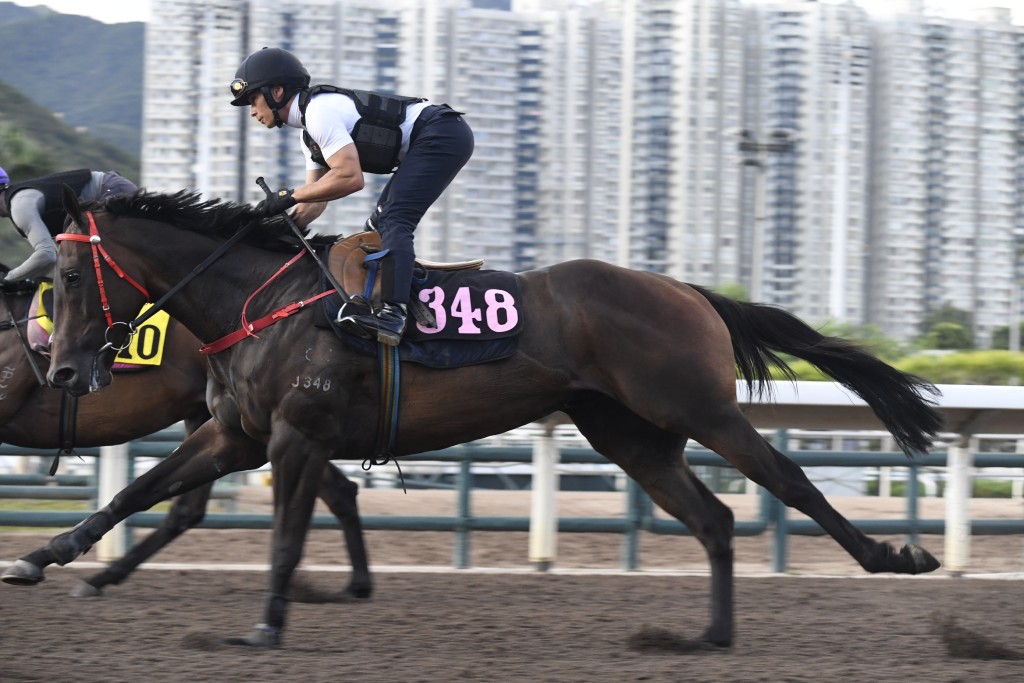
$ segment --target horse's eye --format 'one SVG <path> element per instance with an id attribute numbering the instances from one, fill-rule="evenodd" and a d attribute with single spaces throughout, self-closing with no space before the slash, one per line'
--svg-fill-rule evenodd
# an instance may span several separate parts
<path id="1" fill-rule="evenodd" d="M 64 275 L 64 280 L 66 285 L 71 286 L 76 286 L 80 283 L 81 279 L 81 275 L 79 271 L 75 270 L 70 270 L 72 271 L 67 271 Z"/>

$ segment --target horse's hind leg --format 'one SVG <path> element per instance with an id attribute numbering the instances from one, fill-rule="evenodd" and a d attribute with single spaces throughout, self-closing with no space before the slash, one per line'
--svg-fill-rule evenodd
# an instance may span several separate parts
<path id="1" fill-rule="evenodd" d="M 897 550 L 890 544 L 876 541 L 862 533 L 829 504 L 823 494 L 812 484 L 798 465 L 770 445 L 749 423 L 736 405 L 732 404 L 721 408 L 708 410 L 693 421 L 693 438 L 730 461 L 745 476 L 767 489 L 786 505 L 802 512 L 815 521 L 847 551 L 868 573 L 887 572 L 915 574 L 933 571 L 940 563 L 926 551 L 915 545 L 909 545 Z"/>
<path id="2" fill-rule="evenodd" d="M 369 598 L 372 593 L 372 581 L 368 566 L 368 558 L 357 503 L 358 485 L 344 476 L 342 472 L 329 462 L 325 468 L 318 492 L 319 496 L 338 519 L 341 525 L 352 568 L 352 575 L 346 593 L 358 598 Z"/>
<path id="3" fill-rule="evenodd" d="M 702 641 L 719 646 L 728 646 L 732 644 L 734 627 L 733 564 L 733 513 L 696 476 L 682 457 L 685 439 L 655 426 L 618 404 L 603 398 L 597 398 L 583 406 L 578 406 L 568 412 L 577 426 L 595 449 L 617 464 L 642 487 L 661 508 L 685 524 L 704 547 L 708 555 L 711 573 L 711 623 L 702 636 Z"/>

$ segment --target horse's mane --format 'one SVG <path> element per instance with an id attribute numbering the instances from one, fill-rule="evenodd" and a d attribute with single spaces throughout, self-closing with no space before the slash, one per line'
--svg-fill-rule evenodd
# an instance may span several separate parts
<path id="1" fill-rule="evenodd" d="M 260 219 L 253 206 L 217 199 L 203 200 L 197 191 L 182 190 L 172 194 L 166 194 L 140 190 L 132 194 L 113 196 L 103 200 L 98 208 L 115 215 L 135 217 L 169 223 L 181 229 L 222 237 L 229 237 L 251 221 Z"/>
<path id="2" fill-rule="evenodd" d="M 141 189 L 132 194 L 112 196 L 98 202 L 83 203 L 82 208 L 101 210 L 116 216 L 133 217 L 167 223 L 181 229 L 199 233 L 226 240 L 251 222 L 259 221 L 260 225 L 243 238 L 243 242 L 271 250 L 293 250 L 299 246 L 290 233 L 283 218 L 263 219 L 252 205 L 240 204 L 218 198 L 203 200 L 197 191 L 183 190 L 170 194 L 151 192 Z"/>

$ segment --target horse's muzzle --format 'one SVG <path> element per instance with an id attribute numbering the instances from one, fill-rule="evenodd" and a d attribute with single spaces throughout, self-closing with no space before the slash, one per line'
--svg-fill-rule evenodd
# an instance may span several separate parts
<path id="1" fill-rule="evenodd" d="M 111 378 L 109 370 L 104 368 L 98 357 L 93 359 L 87 380 L 76 368 L 69 365 L 59 366 L 53 365 L 47 375 L 48 383 L 53 387 L 63 389 L 73 396 L 80 397 L 99 390 L 110 384 Z"/>

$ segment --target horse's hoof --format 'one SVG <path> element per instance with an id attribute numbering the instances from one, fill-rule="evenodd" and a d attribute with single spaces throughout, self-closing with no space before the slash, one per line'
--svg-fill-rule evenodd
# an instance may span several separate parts
<path id="1" fill-rule="evenodd" d="M 245 636 L 225 638 L 224 643 L 228 645 L 270 649 L 281 647 L 281 631 L 265 624 L 257 624 L 249 634 Z"/>
<path id="2" fill-rule="evenodd" d="M 700 641 L 703 645 L 703 649 L 726 649 L 732 647 L 732 637 L 730 633 L 712 629 L 708 629 L 701 637 Z"/>
<path id="3" fill-rule="evenodd" d="M 900 554 L 906 559 L 909 564 L 908 574 L 918 574 L 931 572 L 937 569 L 941 566 L 939 561 L 925 549 L 915 544 L 907 544 L 901 549 Z"/>
<path id="4" fill-rule="evenodd" d="M 368 600 L 372 595 L 373 589 L 372 585 L 363 584 L 357 585 L 351 583 L 345 591 L 345 595 L 360 600 Z"/>
<path id="5" fill-rule="evenodd" d="M 34 586 L 46 579 L 42 569 L 34 564 L 23 559 L 19 559 L 4 572 L 0 579 L 5 583 L 18 586 Z"/>
<path id="6" fill-rule="evenodd" d="M 79 581 L 69 592 L 69 597 L 88 598 L 101 597 L 102 593 L 102 589 L 94 586 L 85 581 Z"/>

